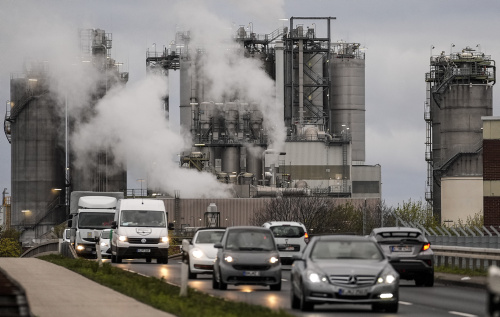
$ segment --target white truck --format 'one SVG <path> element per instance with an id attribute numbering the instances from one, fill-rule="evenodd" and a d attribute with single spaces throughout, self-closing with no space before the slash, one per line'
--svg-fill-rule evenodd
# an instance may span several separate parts
<path id="1" fill-rule="evenodd" d="M 123 198 L 123 193 L 119 192 L 77 192 L 71 193 L 70 212 L 70 219 L 67 223 L 70 228 L 70 242 L 74 247 L 79 256 L 89 258 L 96 258 L 96 243 L 102 230 L 106 229 L 110 229 L 115 216 L 118 199 Z"/>

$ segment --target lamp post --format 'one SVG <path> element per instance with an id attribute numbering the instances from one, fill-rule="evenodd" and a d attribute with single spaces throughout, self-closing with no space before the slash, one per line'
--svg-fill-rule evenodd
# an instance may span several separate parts
<path id="1" fill-rule="evenodd" d="M 143 194 L 143 190 L 142 183 L 146 180 L 142 179 L 137 179 L 138 182 L 140 182 L 140 187 L 141 185 L 140 190 L 140 196 L 144 196 Z"/>

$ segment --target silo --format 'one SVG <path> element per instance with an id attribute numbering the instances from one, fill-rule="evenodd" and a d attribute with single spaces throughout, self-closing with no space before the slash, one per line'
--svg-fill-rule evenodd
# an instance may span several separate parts
<path id="1" fill-rule="evenodd" d="M 240 170 L 239 161 L 240 163 L 240 148 L 236 146 L 232 147 L 225 147 L 222 152 L 222 171 L 227 173 L 229 174 L 234 173 L 239 174 Z"/>
<path id="2" fill-rule="evenodd" d="M 341 43 L 336 46 L 329 63 L 330 71 L 331 89 L 329 103 L 329 109 L 330 123 L 329 128 L 331 133 L 338 134 L 343 130 L 349 128 L 352 140 L 352 161 L 365 161 L 365 62 L 364 55 L 359 50 L 359 44 L 347 43 Z"/>
<path id="3" fill-rule="evenodd" d="M 426 196 L 427 202 L 432 203 L 434 215 L 443 220 L 451 218 L 460 211 L 448 205 L 442 207 L 442 203 L 461 199 L 453 188 L 459 188 L 464 189 L 476 186 L 473 179 L 482 177 L 482 116 L 492 116 L 493 108 L 492 86 L 495 82 L 495 65 L 491 57 L 468 47 L 459 52 L 453 52 L 448 55 L 443 51 L 440 55 L 431 57 L 430 72 L 425 75 L 428 83 L 428 95 L 426 103 L 429 107 L 429 114 L 426 114 L 427 128 L 427 134 L 432 139 L 425 142 L 433 151 L 425 157 L 428 162 L 428 187 Z M 446 179 L 446 185 L 441 181 Z"/>
<path id="4" fill-rule="evenodd" d="M 264 149 L 260 147 L 256 146 L 249 146 L 248 148 L 247 146 L 246 157 L 246 172 L 249 173 L 253 174 L 256 179 L 262 179 L 262 157 Z"/>
<path id="5" fill-rule="evenodd" d="M 47 83 L 43 73 L 35 74 L 27 73 L 25 78 L 11 78 L 11 101 L 15 105 L 11 110 L 11 174 L 12 194 L 11 198 L 12 224 L 15 228 L 32 227 L 37 223 L 41 232 L 48 230 L 43 225 L 52 226 L 65 220 L 66 216 L 64 208 L 59 207 L 55 209 L 51 208 L 51 203 L 58 200 L 59 204 L 64 204 L 65 170 L 64 142 L 57 130 L 63 123 L 56 110 L 57 105 L 48 92 Z"/>

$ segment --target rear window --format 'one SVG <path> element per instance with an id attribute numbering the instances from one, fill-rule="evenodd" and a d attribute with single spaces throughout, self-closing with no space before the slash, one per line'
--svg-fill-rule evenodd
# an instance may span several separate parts
<path id="1" fill-rule="evenodd" d="M 287 226 L 281 225 L 283 226 L 274 226 L 270 227 L 271 230 L 275 238 L 298 238 L 304 236 L 305 232 L 303 228 L 299 226 Z"/>
<path id="2" fill-rule="evenodd" d="M 202 244 L 214 244 L 220 242 L 222 237 L 224 233 L 224 231 L 199 231 L 195 243 Z"/>

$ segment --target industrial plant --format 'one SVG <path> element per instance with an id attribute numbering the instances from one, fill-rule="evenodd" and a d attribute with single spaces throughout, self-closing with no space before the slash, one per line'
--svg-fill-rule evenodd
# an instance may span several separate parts
<path id="1" fill-rule="evenodd" d="M 236 185 L 238 197 L 252 197 L 307 194 L 349 198 L 381 198 L 381 167 L 364 165 L 365 159 L 365 62 L 364 53 L 359 43 L 332 42 L 330 33 L 332 17 L 291 17 L 290 26 L 273 30 L 266 34 L 255 34 L 251 28 L 241 26 L 235 30 L 234 41 L 238 45 L 231 48 L 247 58 L 257 59 L 275 85 L 275 103 L 271 105 L 262 105 L 238 95 L 227 95 L 219 100 L 211 100 L 207 93 L 211 82 L 204 77 L 205 50 L 192 46 L 190 32 L 178 32 L 174 41 L 162 52 L 148 52 L 146 62 L 148 73 L 169 75 L 173 71 L 180 71 L 180 123 L 183 131 L 189 131 L 192 137 L 192 150 L 182 153 L 180 163 L 182 167 L 193 168 L 215 174 L 220 181 Z M 271 138 L 278 133 L 267 121 L 276 120 L 267 113 L 269 107 L 274 108 L 270 112 L 279 114 L 279 121 L 284 122 L 283 143 L 282 148 L 274 148 L 277 142 Z"/>
<path id="2" fill-rule="evenodd" d="M 148 188 L 148 192 L 164 200 L 168 210 L 173 208 L 176 227 L 188 221 L 193 225 L 209 203 L 216 202 L 222 212 L 229 205 L 231 219 L 226 215 L 220 225 L 248 224 L 250 216 L 271 197 L 290 195 L 322 196 L 349 201 L 381 200 L 381 168 L 379 164 L 365 166 L 365 54 L 361 44 L 331 40 L 331 17 L 291 17 L 289 26 L 271 30 L 266 34 L 255 34 L 252 27 L 240 26 L 233 31 L 232 49 L 243 58 L 254 60 L 256 68 L 263 69 L 272 82 L 273 100 L 265 103 L 237 91 L 232 91 L 215 100 L 208 92 L 214 83 L 206 78 L 206 49 L 192 45 L 191 31 L 177 32 L 176 37 L 163 51 L 148 51 L 146 55 L 147 73 L 168 76 L 179 71 L 180 92 L 168 91 L 163 102 L 166 111 L 179 106 L 181 133 L 190 135 L 192 142 L 191 148 L 179 154 L 179 167 L 212 174 L 220 182 L 232 186 L 234 197 L 227 199 L 184 200 L 180 205 L 178 195 L 159 188 Z M 11 224 L 38 238 L 55 226 L 67 220 L 70 191 L 124 192 L 127 196 L 127 172 L 114 165 L 113 154 L 102 150 L 93 154 L 93 168 L 75 166 L 71 143 L 72 130 L 77 120 L 90 120 L 94 106 L 113 85 L 126 84 L 129 74 L 120 72 L 119 64 L 111 58 L 111 35 L 100 29 L 81 30 L 81 62 L 97 70 L 101 75 L 84 110 L 77 114 L 66 112 L 71 99 L 59 98 L 65 92 L 50 90 L 49 63 L 41 62 L 27 64 L 22 74 L 11 76 L 11 100 L 7 102 L 4 130 L 12 148 Z M 170 96 L 179 93 L 180 105 L 170 104 Z"/>
<path id="3" fill-rule="evenodd" d="M 459 218 L 463 220 L 474 213 L 483 212 L 483 122 L 482 117 L 492 116 L 493 108 L 493 86 L 496 82 L 496 68 L 494 60 L 490 56 L 482 53 L 479 46 L 474 49 L 467 47 L 461 50 L 447 54 L 443 51 L 438 55 L 431 56 L 430 63 L 430 71 L 426 74 L 427 92 L 425 104 L 426 138 L 426 148 L 425 159 L 428 163 L 425 199 L 432 205 L 433 212 L 444 222 L 456 223 Z"/>
<path id="4" fill-rule="evenodd" d="M 22 73 L 11 75 L 11 98 L 7 103 L 4 124 L 5 134 L 11 146 L 11 221 L 12 227 L 20 230 L 26 238 L 40 237 L 54 226 L 68 220 L 69 192 L 75 190 L 96 191 L 124 191 L 127 182 L 126 171 L 114 167 L 112 154 L 102 151 L 92 154 L 94 164 L 92 169 L 87 168 L 83 169 L 73 165 L 73 154 L 71 148 L 71 133 L 75 124 L 89 119 L 93 114 L 92 110 L 96 102 L 105 95 L 108 90 L 115 85 L 127 83 L 129 73 L 120 73 L 118 64 L 111 57 L 112 39 L 111 34 L 99 29 L 86 29 L 80 31 L 80 55 L 77 63 L 99 74 L 99 78 L 91 90 L 86 104 L 76 113 L 69 113 L 68 109 L 77 108 L 67 104 L 77 101 L 72 99 L 70 94 L 63 91 L 54 91 L 54 80 L 51 76 L 50 63 L 46 61 L 26 61 Z"/>

